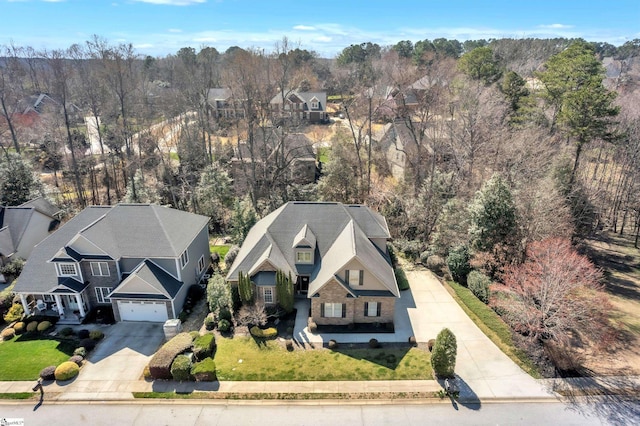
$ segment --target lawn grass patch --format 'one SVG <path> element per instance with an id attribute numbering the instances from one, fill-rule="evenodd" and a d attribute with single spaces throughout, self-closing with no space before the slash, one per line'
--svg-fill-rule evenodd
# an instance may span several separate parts
<path id="1" fill-rule="evenodd" d="M 229 250 L 231 246 L 229 245 L 210 245 L 210 249 L 211 253 L 217 253 L 220 257 L 221 260 L 225 260 L 224 259 Z"/>
<path id="2" fill-rule="evenodd" d="M 327 164 L 329 160 L 330 148 L 328 147 L 321 147 L 317 148 L 317 160 L 323 164 Z"/>
<path id="3" fill-rule="evenodd" d="M 12 393 L 0 393 L 0 400 L 21 400 L 30 399 L 35 396 L 35 393 L 27 392 L 16 392 Z"/>
<path id="4" fill-rule="evenodd" d="M 0 381 L 10 381 L 37 380 L 42 369 L 51 365 L 58 365 L 67 360 L 73 353 L 75 346 L 72 342 L 62 342 L 42 336 L 32 336 L 22 335 L 7 341 L 0 343 Z"/>
<path id="5" fill-rule="evenodd" d="M 437 392 L 386 392 L 354 393 L 337 393 L 333 392 L 321 393 L 251 393 L 229 392 L 206 392 L 197 391 L 189 393 L 163 392 L 132 392 L 133 398 L 162 399 L 198 399 L 221 400 L 396 400 L 425 399 L 438 398 Z"/>
<path id="6" fill-rule="evenodd" d="M 518 365 L 531 376 L 537 379 L 542 377 L 535 365 L 522 350 L 518 349 L 514 344 L 510 327 L 501 319 L 499 315 L 488 306 L 481 301 L 467 288 L 459 284 L 452 281 L 448 281 L 445 287 L 465 312 L 487 337 Z"/>
<path id="7" fill-rule="evenodd" d="M 276 341 L 262 341 L 258 343 L 250 337 L 220 338 L 215 358 L 218 379 L 234 381 L 318 381 L 343 380 L 432 380 L 429 352 L 417 348 L 403 347 L 394 347 L 373 349 L 367 348 L 352 348 L 347 344 L 341 345 L 339 350 L 333 351 L 324 349 L 288 351 Z"/>

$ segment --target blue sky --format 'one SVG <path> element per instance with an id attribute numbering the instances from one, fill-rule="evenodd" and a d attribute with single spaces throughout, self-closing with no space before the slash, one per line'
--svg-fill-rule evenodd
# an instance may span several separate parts
<path id="1" fill-rule="evenodd" d="M 113 43 L 132 43 L 140 54 L 165 55 L 186 46 L 194 47 L 213 46 L 222 52 L 232 45 L 270 49 L 285 36 L 295 45 L 331 57 L 350 44 L 369 41 L 384 45 L 407 39 L 414 41 L 443 37 L 461 40 L 485 38 L 564 37 L 581 37 L 589 41 L 603 41 L 618 45 L 640 36 L 640 0 L 554 0 L 496 0 L 492 1 L 456 0 L 405 0 L 387 1 L 320 0 L 79 0 L 0 0 L 0 43 L 51 49 L 65 48 L 74 43 L 82 43 L 96 34 Z"/>

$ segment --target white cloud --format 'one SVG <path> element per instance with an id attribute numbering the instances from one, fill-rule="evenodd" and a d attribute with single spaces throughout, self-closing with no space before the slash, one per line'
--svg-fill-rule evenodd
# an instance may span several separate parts
<path id="1" fill-rule="evenodd" d="M 305 31 L 311 31 L 316 30 L 316 27 L 312 26 L 302 25 L 297 25 L 293 27 L 294 30 Z"/>
<path id="2" fill-rule="evenodd" d="M 184 6 L 195 4 L 205 3 L 207 0 L 133 0 L 133 1 L 146 3 L 153 4 L 161 5 Z"/>
<path id="3" fill-rule="evenodd" d="M 174 33 L 182 33 L 182 30 L 180 29 L 171 28 L 167 30 L 169 31 L 167 32 Z"/>
<path id="4" fill-rule="evenodd" d="M 573 25 L 569 25 L 555 23 L 555 24 L 545 25 L 541 25 L 537 26 L 540 28 L 547 29 L 569 29 L 574 27 Z"/>

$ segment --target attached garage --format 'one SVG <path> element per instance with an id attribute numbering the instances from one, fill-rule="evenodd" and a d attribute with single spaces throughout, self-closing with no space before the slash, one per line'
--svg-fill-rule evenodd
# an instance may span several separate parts
<path id="1" fill-rule="evenodd" d="M 137 321 L 160 322 L 164 322 L 168 319 L 167 308 L 165 302 L 139 301 L 141 302 L 125 301 L 118 301 L 117 303 L 121 321 Z"/>

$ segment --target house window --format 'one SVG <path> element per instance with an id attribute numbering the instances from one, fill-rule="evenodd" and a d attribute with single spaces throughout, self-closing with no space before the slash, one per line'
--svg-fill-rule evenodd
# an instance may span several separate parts
<path id="1" fill-rule="evenodd" d="M 297 251 L 296 254 L 296 263 L 302 264 L 303 263 L 313 263 L 312 252 L 310 251 Z"/>
<path id="2" fill-rule="evenodd" d="M 365 302 L 364 312 L 364 316 L 367 317 L 379 317 L 381 314 L 381 303 L 379 302 Z"/>
<path id="3" fill-rule="evenodd" d="M 109 268 L 107 262 L 90 262 L 91 270 L 93 276 L 110 276 Z"/>
<path id="4" fill-rule="evenodd" d="M 205 259 L 203 254 L 198 261 L 198 269 L 197 273 L 200 274 L 204 270 L 205 266 Z"/>
<path id="5" fill-rule="evenodd" d="M 108 295 L 112 292 L 113 288 L 109 287 L 96 287 L 95 290 L 96 296 L 98 303 L 110 303 L 111 301 Z"/>
<path id="6" fill-rule="evenodd" d="M 57 263 L 58 271 L 58 276 L 73 276 L 78 275 L 77 272 L 76 265 L 73 263 L 59 263 L 58 265 Z"/>
<path id="7" fill-rule="evenodd" d="M 188 255 L 188 251 L 186 250 L 181 254 L 180 258 L 181 268 L 185 269 L 184 268 L 187 264 L 189 261 Z"/>
<path id="8" fill-rule="evenodd" d="M 364 285 L 363 284 L 363 275 L 361 270 L 347 270 L 346 273 L 346 280 L 351 287 L 360 286 Z"/>
<path id="9" fill-rule="evenodd" d="M 311 109 L 318 109 L 319 107 L 319 102 L 316 100 L 312 100 L 311 103 Z"/>
<path id="10" fill-rule="evenodd" d="M 264 287 L 263 290 L 263 295 L 264 303 L 266 304 L 270 304 L 274 303 L 273 292 L 273 288 L 271 287 Z"/>
<path id="11" fill-rule="evenodd" d="M 342 318 L 346 317 L 346 305 L 339 303 L 323 303 L 321 306 L 321 317 L 330 318 Z"/>

